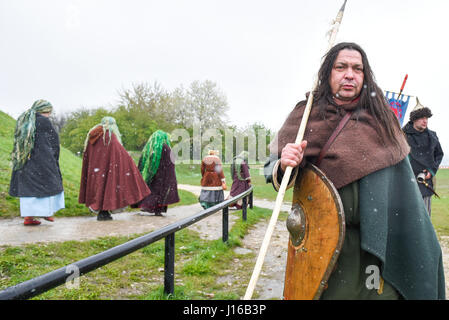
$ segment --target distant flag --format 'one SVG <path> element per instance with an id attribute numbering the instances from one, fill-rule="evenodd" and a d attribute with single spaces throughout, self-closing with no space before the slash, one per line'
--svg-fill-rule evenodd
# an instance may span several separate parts
<path id="1" fill-rule="evenodd" d="M 396 116 L 399 120 L 402 128 L 402 126 L 404 117 L 405 116 L 408 105 L 410 98 L 410 96 L 402 95 L 404 88 L 408 78 L 408 74 L 406 74 L 401 87 L 399 93 L 397 97 L 395 97 L 395 93 L 393 92 L 386 91 L 386 98 L 391 108 L 394 112 Z M 388 96 L 391 94 L 391 97 Z M 406 100 L 403 99 L 406 97 Z"/>
<path id="2" fill-rule="evenodd" d="M 386 98 L 391 108 L 394 112 L 396 116 L 399 120 L 402 128 L 404 118 L 409 102 L 411 96 L 407 95 L 403 95 L 403 94 L 396 96 L 396 93 L 392 92 L 386 91 Z"/>

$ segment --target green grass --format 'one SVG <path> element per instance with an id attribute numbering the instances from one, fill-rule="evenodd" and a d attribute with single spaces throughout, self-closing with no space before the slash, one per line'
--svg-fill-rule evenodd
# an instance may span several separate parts
<path id="1" fill-rule="evenodd" d="M 252 184 L 256 187 L 254 191 L 254 197 L 262 199 L 266 199 L 268 200 L 275 201 L 278 193 L 274 189 L 272 183 L 265 183 L 265 177 L 263 173 L 263 165 L 259 168 L 250 169 Z M 284 202 L 292 202 L 293 194 L 293 188 L 286 190 L 284 198 Z"/>
<path id="2" fill-rule="evenodd" d="M 436 179 L 436 192 L 439 194 L 440 198 L 433 196 L 432 199 L 432 210 L 431 219 L 434 226 L 438 234 L 441 235 L 449 236 L 449 169 L 441 169 L 437 172 Z"/>
<path id="3" fill-rule="evenodd" d="M 200 185 L 201 177 L 201 166 L 198 164 L 176 164 L 175 171 L 176 169 L 176 174 L 178 182 L 179 183 L 198 186 Z M 228 177 L 226 177 L 227 181 Z"/>
<path id="4" fill-rule="evenodd" d="M 33 299 L 149 299 L 153 300 L 162 299 L 239 299 L 245 292 L 250 275 L 248 270 L 252 270 L 255 253 L 243 255 L 234 253 L 233 248 L 241 245 L 242 238 L 247 234 L 250 227 L 261 220 L 268 220 L 271 214 L 271 210 L 256 208 L 248 210 L 248 220 L 245 222 L 238 218 L 229 233 L 229 240 L 226 244 L 220 240 L 205 240 L 200 238 L 197 232 L 187 229 L 176 232 L 175 269 L 175 295 L 167 296 L 163 293 L 163 289 L 164 245 L 164 241 L 159 241 L 87 274 L 80 277 L 79 288 L 69 289 L 62 285 L 38 296 Z M 46 273 L 121 244 L 139 235 L 134 235 L 127 237 L 106 237 L 88 241 L 73 241 L 49 243 L 16 247 L 8 246 L 0 247 L 0 290 Z M 233 285 L 229 286 L 227 282 L 216 281 L 221 277 L 232 277 Z M 237 269 L 232 266 L 237 262 L 243 266 Z"/>
<path id="5" fill-rule="evenodd" d="M 17 199 L 13 198 L 8 195 L 9 185 L 11 173 L 10 163 L 11 159 L 10 155 L 13 147 L 13 140 L 15 124 L 15 120 L 0 110 L 0 124 L 1 122 L 0 131 L 0 217 L 4 216 L 9 213 L 18 211 L 18 203 Z"/>
<path id="6" fill-rule="evenodd" d="M 254 187 L 254 198 L 265 199 L 275 201 L 277 196 L 277 192 L 274 189 L 271 183 L 266 183 L 263 171 L 263 165 L 254 165 L 250 170 L 251 182 Z M 199 186 L 201 179 L 201 170 L 199 164 L 178 164 L 176 167 L 176 171 L 178 182 L 185 184 L 195 185 Z M 230 165 L 223 165 L 223 169 L 228 187 L 229 191 L 233 183 L 230 173 Z M 283 200 L 291 203 L 293 195 L 293 189 L 288 189 Z"/>
<path id="7" fill-rule="evenodd" d="M 193 204 L 198 203 L 198 197 L 194 194 L 188 191 L 180 189 L 178 189 L 178 193 L 180 200 L 180 202 L 173 204 L 168 206 L 168 208 L 171 208 L 185 205 L 189 205 Z"/>

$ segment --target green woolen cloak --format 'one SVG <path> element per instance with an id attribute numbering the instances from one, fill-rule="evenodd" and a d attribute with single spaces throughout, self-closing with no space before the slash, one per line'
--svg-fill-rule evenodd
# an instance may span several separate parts
<path id="1" fill-rule="evenodd" d="M 402 298 L 413 300 L 445 299 L 445 282 L 441 248 L 420 193 L 407 156 L 397 164 L 374 172 L 338 190 L 344 207 L 346 227 L 345 239 L 335 268 L 329 279 L 328 288 L 323 292 L 322 299 L 398 299 L 397 292 Z M 379 295 L 377 290 L 369 289 L 366 285 L 370 274 L 366 273 L 367 266 L 378 266 L 382 277 L 385 281 L 383 293 Z M 277 160 L 277 156 L 272 156 L 265 166 L 265 173 L 268 183 L 273 181 L 272 173 L 274 164 Z M 277 179 L 282 179 L 278 174 Z"/>
<path id="2" fill-rule="evenodd" d="M 418 300 L 431 299 L 445 299 L 445 282 L 441 248 L 429 216 L 426 210 L 409 162 L 408 157 L 395 165 L 370 174 L 359 181 L 359 204 L 360 216 L 361 248 L 379 258 L 382 262 L 381 276 L 388 282 L 406 299 Z"/>

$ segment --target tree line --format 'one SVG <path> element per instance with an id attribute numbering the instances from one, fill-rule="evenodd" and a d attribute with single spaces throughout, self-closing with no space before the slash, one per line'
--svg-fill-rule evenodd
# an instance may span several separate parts
<path id="1" fill-rule="evenodd" d="M 122 138 L 123 145 L 129 151 L 140 151 L 143 147 L 152 133 L 159 129 L 169 133 L 178 132 L 180 128 L 186 131 L 190 140 L 188 141 L 190 157 L 192 159 L 195 147 L 194 137 L 198 135 L 198 129 L 201 137 L 200 147 L 216 147 L 229 157 L 229 132 L 233 133 L 233 140 L 232 156 L 241 149 L 264 149 L 262 153 L 260 150 L 252 156 L 259 161 L 264 161 L 264 155 L 273 133 L 261 123 L 255 123 L 244 128 L 239 128 L 230 124 L 227 114 L 229 107 L 226 96 L 213 81 L 193 81 L 187 89 L 182 86 L 169 91 L 156 82 L 152 84 L 144 83 L 133 84 L 131 88 L 119 90 L 116 104 L 108 107 L 82 108 L 67 114 L 55 115 L 52 120 L 60 134 L 61 145 L 78 155 L 82 154 L 85 139 L 89 129 L 100 123 L 103 116 L 111 116 L 116 119 Z M 202 135 L 212 129 L 219 134 L 221 141 L 208 140 Z M 238 137 L 245 136 L 243 142 Z M 255 143 L 256 147 L 250 146 Z M 175 146 L 178 141 L 174 141 Z"/>

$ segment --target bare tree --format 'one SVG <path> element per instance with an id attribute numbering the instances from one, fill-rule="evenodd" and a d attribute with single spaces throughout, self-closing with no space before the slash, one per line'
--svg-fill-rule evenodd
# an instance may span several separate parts
<path id="1" fill-rule="evenodd" d="M 186 106 L 192 121 L 199 125 L 201 131 L 211 128 L 221 128 L 225 126 L 227 119 L 227 112 L 229 108 L 226 97 L 213 81 L 207 80 L 203 82 L 195 81 L 191 84 L 186 97 Z"/>

